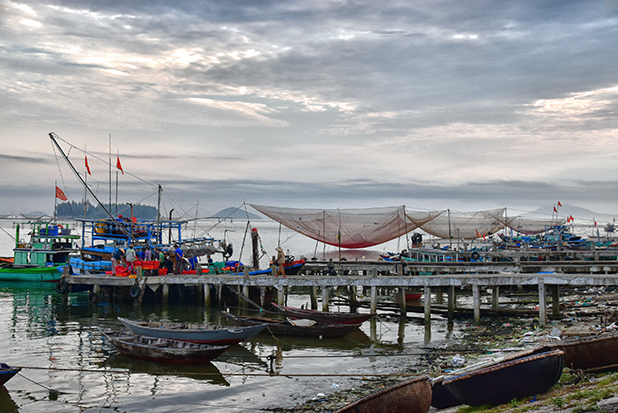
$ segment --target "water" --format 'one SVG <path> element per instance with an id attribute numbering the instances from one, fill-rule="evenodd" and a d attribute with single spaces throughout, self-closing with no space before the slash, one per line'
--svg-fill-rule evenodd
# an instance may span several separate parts
<path id="1" fill-rule="evenodd" d="M 190 303 L 162 305 L 146 304 L 140 309 L 125 303 L 90 303 L 86 294 L 71 294 L 64 303 L 51 284 L 0 283 L 0 361 L 24 368 L 21 373 L 6 384 L 7 392 L 0 391 L 0 411 L 17 412 L 163 412 L 201 411 L 218 412 L 256 412 L 277 407 L 289 407 L 314 397 L 359 385 L 361 378 L 340 375 L 365 375 L 406 371 L 418 362 L 419 356 L 396 356 L 400 354 L 418 353 L 421 347 L 435 347 L 454 339 L 457 334 L 447 329 L 446 321 L 436 317 L 430 328 L 423 326 L 421 313 L 410 322 L 382 314 L 377 321 L 363 323 L 361 330 L 343 339 L 323 340 L 308 340 L 261 335 L 233 347 L 223 356 L 211 363 L 200 365 L 180 366 L 141 361 L 119 355 L 104 341 L 97 327 L 120 327 L 115 317 L 141 318 L 156 317 L 182 321 L 224 323 L 219 311 Z M 284 230 L 280 234 L 278 225 L 269 222 L 256 224 L 266 250 L 273 253 L 278 241 L 294 255 L 312 257 L 315 251 L 315 242 Z M 235 258 L 242 248 L 246 222 L 239 221 L 219 225 L 212 230 L 212 223 L 203 223 L 213 237 L 221 237 L 224 230 L 227 239 L 235 244 Z M 304 290 L 292 290 L 288 304 L 298 306 L 309 301 L 309 295 Z M 0 256 L 11 255 L 13 240 L 0 230 Z M 366 250 L 345 256 L 351 259 L 378 254 L 382 250 Z M 318 247 L 318 252 L 338 256 L 338 249 Z M 0 222 L 1 227 L 13 235 L 12 222 Z M 247 237 L 242 260 L 249 260 L 249 251 Z M 196 235 L 202 236 L 204 229 L 196 226 Z M 267 356 L 275 356 L 272 365 Z M 268 264 L 266 257 L 260 264 Z"/>

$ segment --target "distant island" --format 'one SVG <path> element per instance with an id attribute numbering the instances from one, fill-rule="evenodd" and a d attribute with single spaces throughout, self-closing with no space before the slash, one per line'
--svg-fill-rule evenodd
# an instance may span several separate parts
<path id="1" fill-rule="evenodd" d="M 157 209 L 153 206 L 138 204 L 128 204 L 123 204 L 113 205 L 110 209 L 112 215 L 116 215 L 131 216 L 131 210 L 134 216 L 140 219 L 153 220 L 157 220 Z M 71 201 L 58 204 L 56 210 L 56 215 L 60 218 L 70 218 L 74 219 L 84 218 L 84 203 Z M 244 210 L 244 208 L 236 208 L 228 207 L 207 218 L 246 220 L 247 218 L 250 220 L 263 219 L 259 215 Z M 93 205 L 88 201 L 86 201 L 86 219 L 105 219 L 109 217 L 105 211 L 98 205 Z"/>

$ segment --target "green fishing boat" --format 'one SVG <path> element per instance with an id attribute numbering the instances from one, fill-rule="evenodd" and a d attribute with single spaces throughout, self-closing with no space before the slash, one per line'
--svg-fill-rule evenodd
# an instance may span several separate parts
<path id="1" fill-rule="evenodd" d="M 74 247 L 74 242 L 80 238 L 78 235 L 72 235 L 71 230 L 67 225 L 57 224 L 46 222 L 33 222 L 29 234 L 29 241 L 20 240 L 20 224 L 16 224 L 16 230 L 14 254 L 13 258 L 0 258 L 0 281 L 19 281 L 56 282 L 62 277 L 61 267 L 67 265 L 71 253 L 78 251 Z"/>

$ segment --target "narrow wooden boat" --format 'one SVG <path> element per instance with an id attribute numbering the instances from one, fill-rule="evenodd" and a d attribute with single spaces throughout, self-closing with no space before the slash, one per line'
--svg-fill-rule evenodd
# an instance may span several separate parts
<path id="1" fill-rule="evenodd" d="M 238 325 L 266 325 L 267 330 L 274 335 L 281 335 L 301 337 L 336 338 L 341 338 L 357 330 L 360 324 L 324 324 L 316 323 L 312 320 L 293 320 L 289 321 L 270 318 L 233 315 L 228 313 L 224 313 L 227 318 L 232 322 Z"/>
<path id="2" fill-rule="evenodd" d="M 545 392 L 559 380 L 563 367 L 563 351 L 544 348 L 542 352 L 506 361 L 444 380 L 443 385 L 463 403 L 473 406 L 477 406 L 485 404 L 494 405 L 504 404 L 514 399 L 531 396 Z"/>
<path id="3" fill-rule="evenodd" d="M 118 317 L 118 320 L 127 328 L 135 334 L 151 337 L 162 338 L 199 343 L 212 344 L 232 344 L 241 342 L 257 334 L 264 329 L 267 325 L 256 325 L 241 327 L 220 326 L 210 325 L 192 326 L 182 323 L 174 323 L 152 322 L 132 320 Z"/>
<path id="4" fill-rule="evenodd" d="M 278 313 L 291 319 L 309 319 L 321 324 L 360 324 L 376 315 L 376 313 L 361 314 L 355 313 L 334 313 L 284 306 L 274 303 L 271 304 L 278 310 Z"/>
<path id="5" fill-rule="evenodd" d="M 0 386 L 5 384 L 7 382 L 18 373 L 21 369 L 22 368 L 14 368 L 4 363 L 0 363 Z"/>
<path id="6" fill-rule="evenodd" d="M 585 370 L 590 369 L 618 369 L 618 334 L 614 333 L 612 334 L 602 335 L 562 341 L 550 344 L 551 348 L 564 351 L 564 363 L 566 367 Z"/>
<path id="7" fill-rule="evenodd" d="M 429 410 L 432 397 L 432 388 L 428 377 L 424 376 L 408 380 L 403 382 L 383 389 L 377 392 L 371 394 L 336 411 L 335 413 L 381 413 L 385 412 L 394 413 L 425 413 Z"/>
<path id="8" fill-rule="evenodd" d="M 212 361 L 224 352 L 229 346 L 202 344 L 183 341 L 160 338 L 148 337 L 137 335 L 125 330 L 105 330 L 99 329 L 109 341 L 120 353 L 141 359 L 171 363 L 198 363 Z"/>

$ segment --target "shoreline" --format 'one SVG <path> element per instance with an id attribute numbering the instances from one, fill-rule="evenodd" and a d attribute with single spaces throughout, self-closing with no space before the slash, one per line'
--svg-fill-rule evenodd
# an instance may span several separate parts
<path id="1" fill-rule="evenodd" d="M 428 351 L 420 360 L 416 368 L 407 370 L 407 375 L 427 375 L 433 378 L 489 357 L 496 357 L 502 352 L 511 352 L 544 345 L 556 340 L 558 335 L 563 339 L 595 335 L 607 331 L 618 333 L 618 295 L 614 286 L 571 292 L 563 310 L 563 317 L 558 320 L 551 320 L 546 327 L 539 327 L 537 318 L 505 317 L 483 317 L 479 325 L 463 324 L 462 336 L 457 344 L 441 348 L 424 348 Z M 618 372 L 585 373 L 565 368 L 559 382 L 548 391 L 542 394 L 498 406 L 472 407 L 464 405 L 443 409 L 430 408 L 429 412 L 459 413 L 478 412 L 505 412 L 514 413 L 528 411 L 546 413 L 558 411 L 562 413 L 597 412 L 618 412 Z M 309 400 L 294 406 L 265 409 L 274 413 L 286 413 L 307 412 L 322 413 L 331 412 L 367 395 L 400 381 L 394 378 L 378 378 L 370 380 L 362 378 L 358 385 L 326 395 L 321 393 Z M 392 365 L 393 371 L 398 366 Z"/>

